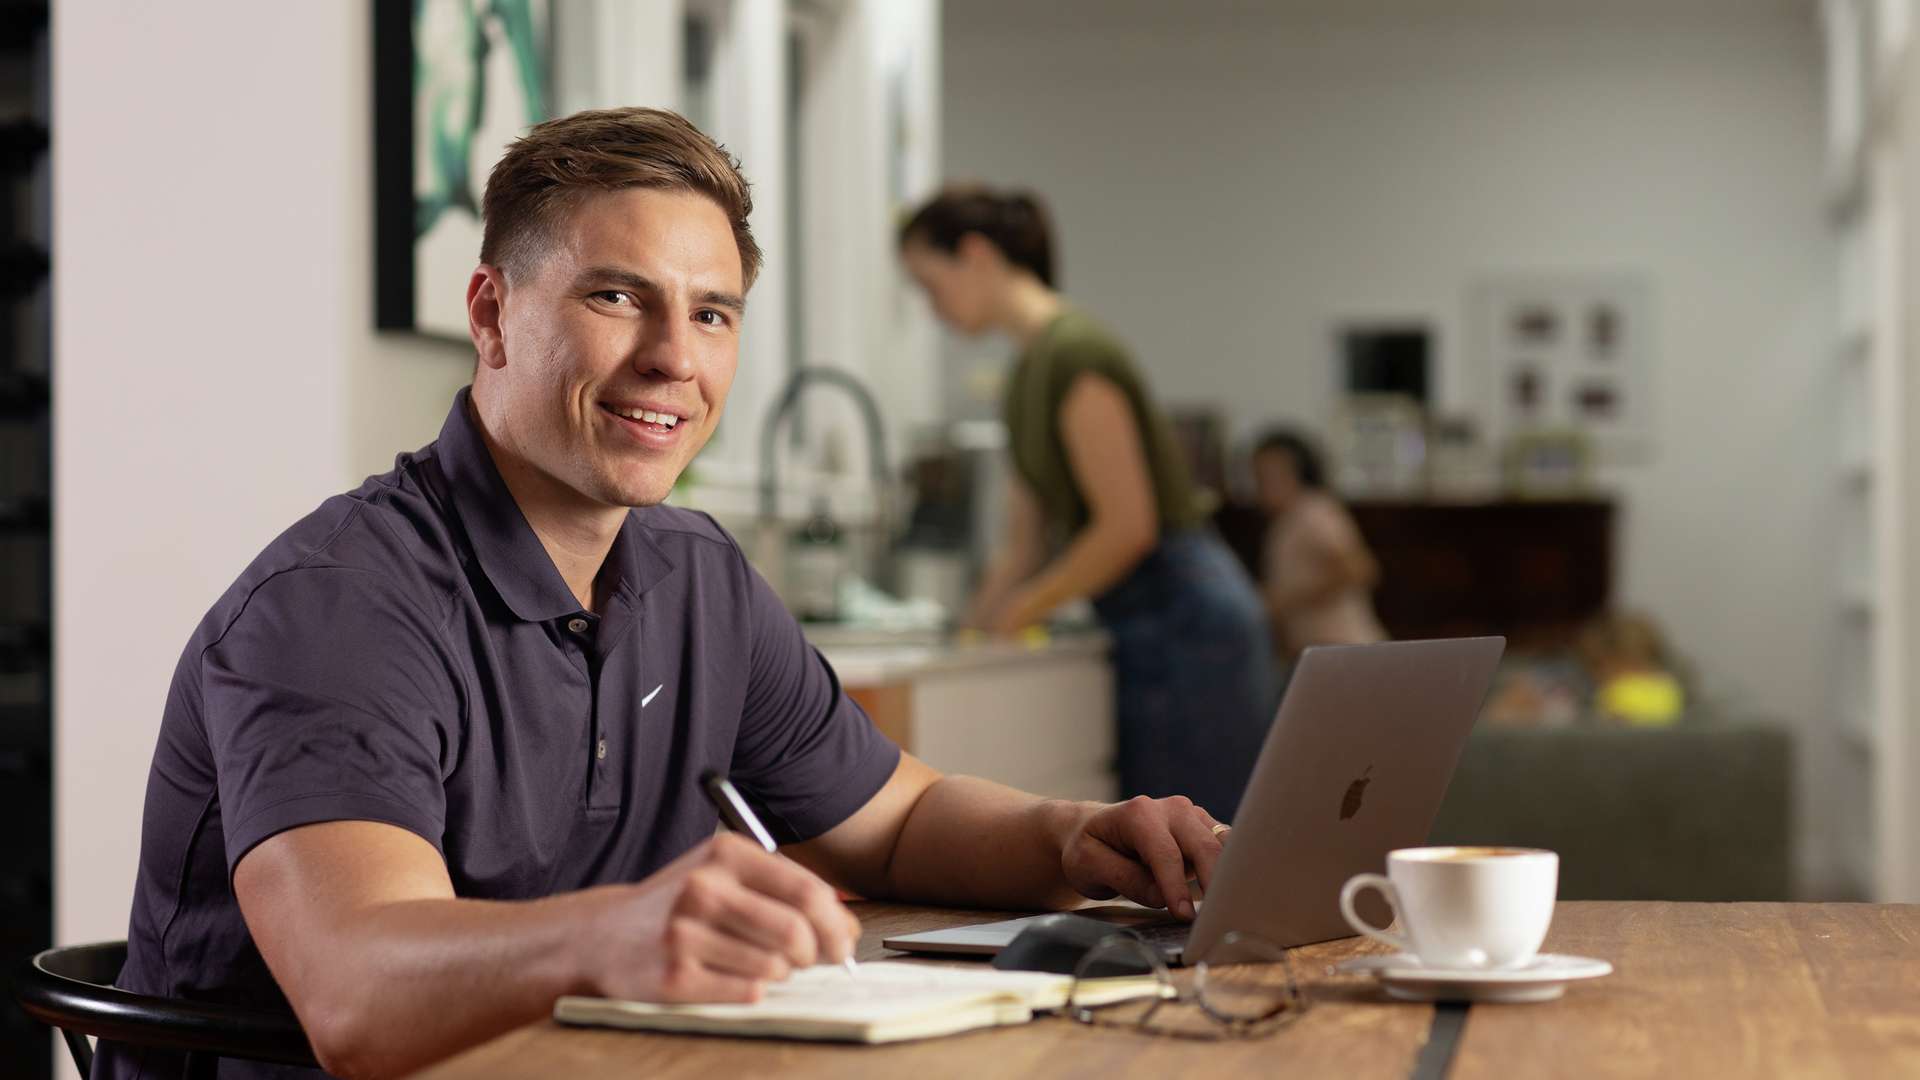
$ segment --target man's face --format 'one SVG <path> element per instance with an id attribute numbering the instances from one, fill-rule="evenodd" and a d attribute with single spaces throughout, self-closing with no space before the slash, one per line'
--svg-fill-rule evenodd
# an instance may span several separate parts
<path id="1" fill-rule="evenodd" d="M 712 199 L 690 192 L 632 188 L 590 196 L 557 223 L 545 258 L 526 267 L 503 291 L 497 346 L 475 328 L 481 360 L 473 397 L 490 433 L 525 468 L 595 504 L 632 507 L 658 504 L 716 428 L 736 370 L 744 293 L 741 259 L 727 216 Z M 486 288 L 477 272 L 469 297 Z"/>

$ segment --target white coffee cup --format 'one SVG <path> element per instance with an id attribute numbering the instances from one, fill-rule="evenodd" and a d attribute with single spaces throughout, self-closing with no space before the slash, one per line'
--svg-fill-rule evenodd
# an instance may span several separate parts
<path id="1" fill-rule="evenodd" d="M 1548 850 L 1502 847 L 1429 847 L 1394 850 L 1388 854 L 1388 875 L 1362 874 L 1351 878 L 1342 889 L 1340 905 L 1343 916 L 1356 931 L 1418 958 L 1423 966 L 1438 968 L 1515 968 L 1534 959 L 1550 925 L 1557 893 L 1558 855 Z M 1406 935 L 1370 925 L 1356 914 L 1354 899 L 1368 887 L 1381 891 Z"/>

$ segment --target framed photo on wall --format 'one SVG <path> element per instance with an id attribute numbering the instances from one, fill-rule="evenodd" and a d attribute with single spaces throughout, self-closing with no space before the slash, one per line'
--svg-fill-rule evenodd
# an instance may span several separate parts
<path id="1" fill-rule="evenodd" d="M 1624 273 L 1491 277 L 1474 288 L 1471 320 L 1484 414 L 1498 439 L 1549 431 L 1573 432 L 1583 436 L 1602 460 L 1637 460 L 1651 454 L 1650 371 L 1650 289 L 1640 276 Z"/>
<path id="2" fill-rule="evenodd" d="M 417 0 L 411 3 L 374 0 L 375 326 L 464 340 L 469 336 L 462 294 L 452 283 L 464 282 L 475 264 L 481 241 L 480 201 L 488 174 L 507 144 L 531 126 L 553 116 L 552 16 L 548 0 Z"/>

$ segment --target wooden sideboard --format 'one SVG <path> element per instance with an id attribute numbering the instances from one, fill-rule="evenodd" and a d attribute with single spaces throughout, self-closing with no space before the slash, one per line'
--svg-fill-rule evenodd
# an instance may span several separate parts
<path id="1" fill-rule="evenodd" d="M 1505 634 L 1515 647 L 1561 644 L 1576 627 L 1608 609 L 1613 590 L 1616 505 L 1608 499 L 1450 503 L 1419 501 L 1356 501 L 1348 506 L 1381 566 L 1382 578 L 1373 600 L 1381 621 L 1392 637 L 1406 639 Z M 1226 541 L 1256 574 L 1266 521 L 1257 511 L 1238 506 L 1222 508 L 1215 520 Z"/>

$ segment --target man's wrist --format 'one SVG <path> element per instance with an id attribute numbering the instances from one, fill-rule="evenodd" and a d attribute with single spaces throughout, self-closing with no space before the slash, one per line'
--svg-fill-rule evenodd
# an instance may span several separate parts
<path id="1" fill-rule="evenodd" d="M 555 955 L 564 959 L 555 975 L 562 994 L 598 996 L 602 993 L 601 981 L 605 959 L 604 921 L 619 892 L 633 887 L 625 884 L 610 884 L 591 887 L 535 900 L 531 903 L 548 925 L 561 931 Z"/>
<path id="2" fill-rule="evenodd" d="M 1084 828 L 1086 821 L 1105 804 L 1094 802 L 1083 802 L 1061 799 L 1045 799 L 1036 807 L 1042 830 L 1057 858 L 1063 858 L 1068 847 Z"/>

